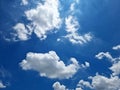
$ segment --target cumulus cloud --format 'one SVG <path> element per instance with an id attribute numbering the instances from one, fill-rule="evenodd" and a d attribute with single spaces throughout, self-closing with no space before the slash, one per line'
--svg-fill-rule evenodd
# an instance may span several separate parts
<path id="1" fill-rule="evenodd" d="M 115 50 L 119 50 L 120 49 L 120 45 L 116 45 L 118 46 L 115 46 L 111 49 Z"/>
<path id="2" fill-rule="evenodd" d="M 116 77 L 110 77 L 110 78 L 103 76 L 99 75 L 95 75 L 97 76 L 92 77 L 92 85 L 95 90 L 119 90 L 120 88 L 120 81 L 119 77 L 115 76 Z"/>
<path id="3" fill-rule="evenodd" d="M 26 59 L 25 59 L 20 63 L 20 67 L 21 66 L 23 70 L 33 70 L 39 72 L 40 76 L 45 77 L 51 78 L 66 79 L 70 78 L 76 73 L 79 68 L 79 66 L 78 62 L 75 58 L 71 58 L 70 60 L 72 63 L 68 65 L 65 65 L 63 61 L 61 60 L 60 59 L 58 55 L 57 55 L 55 51 L 50 51 L 47 53 L 31 53 L 33 52 L 27 53 Z"/>
<path id="4" fill-rule="evenodd" d="M 119 90 L 120 88 L 120 80 L 118 76 L 113 76 L 115 77 L 111 76 L 110 78 L 100 75 L 97 74 L 96 76 L 92 77 L 91 78 L 92 82 L 91 80 L 91 83 L 87 81 L 81 80 L 79 81 L 78 86 L 79 87 L 85 88 L 86 87 L 92 90 Z"/>
<path id="5" fill-rule="evenodd" d="M 55 82 L 53 85 L 54 90 L 66 90 L 66 86 L 62 85 L 58 82 Z"/>
<path id="6" fill-rule="evenodd" d="M 66 88 L 66 86 L 59 83 L 61 82 L 55 82 L 52 87 L 53 87 L 54 90 L 83 90 L 83 89 L 79 87 L 75 89 L 70 89 Z"/>
<path id="7" fill-rule="evenodd" d="M 99 59 L 103 59 L 105 57 L 110 60 L 111 60 L 111 65 L 112 63 L 111 67 L 108 68 L 112 71 L 109 75 L 110 76 L 99 75 L 98 73 L 94 76 L 89 76 L 88 79 L 90 79 L 86 81 L 84 80 L 80 80 L 78 84 L 77 85 L 76 89 L 71 89 L 74 90 L 85 90 L 83 89 L 88 90 L 86 89 L 93 90 L 120 90 L 120 76 L 119 78 L 120 72 L 120 57 L 113 58 L 111 54 L 109 52 L 103 53 L 105 52 L 100 52 L 100 53 L 95 56 L 95 57 Z M 85 66 L 89 66 L 89 63 L 86 62 Z"/>
<path id="8" fill-rule="evenodd" d="M 59 1 L 57 0 L 45 0 L 45 3 L 43 4 L 40 3 L 35 9 L 32 9 L 25 11 L 25 14 L 28 20 L 32 21 L 32 23 L 35 27 L 34 32 L 38 38 L 43 39 L 44 39 L 48 36 L 46 35 L 48 31 L 52 31 L 56 28 L 60 28 L 59 27 L 61 23 L 61 20 L 59 10 Z"/>
<path id="9" fill-rule="evenodd" d="M 12 34 L 14 35 L 14 38 L 13 38 L 15 41 L 20 40 L 24 41 L 29 39 L 31 34 L 32 34 L 32 29 L 28 29 L 30 28 L 27 24 L 26 28 L 25 25 L 22 23 L 17 23 L 13 28 L 16 33 Z"/>
<path id="10" fill-rule="evenodd" d="M 41 3 L 40 3 L 35 7 L 37 8 L 33 8 L 29 10 L 27 10 L 25 11 L 25 15 L 27 19 L 27 20 L 32 21 L 28 24 L 18 23 L 12 28 L 17 32 L 14 34 L 15 36 L 16 41 L 18 37 L 18 40 L 26 40 L 30 39 L 27 37 L 30 36 L 32 32 L 28 32 L 32 30 L 39 39 L 42 40 L 46 38 L 47 37 L 47 33 L 50 32 L 56 31 L 60 26 L 61 24 L 61 20 L 59 10 L 59 0 L 45 0 L 43 4 Z M 22 0 L 22 4 L 24 5 L 28 4 L 28 1 L 26 0 Z"/>
<path id="11" fill-rule="evenodd" d="M 6 88 L 6 87 L 2 82 L 1 80 L 0 82 L 0 88 Z"/>
<path id="12" fill-rule="evenodd" d="M 113 75 L 119 75 L 120 73 L 120 58 L 118 62 L 113 64 L 110 68 L 110 70 L 114 71 L 113 72 Z"/>
<path id="13" fill-rule="evenodd" d="M 68 16 L 65 20 L 66 29 L 67 35 L 64 37 L 67 38 L 71 43 L 76 44 L 83 44 L 88 42 L 91 41 L 92 37 L 93 36 L 89 33 L 83 35 L 79 35 L 77 32 L 80 26 L 76 18 L 70 15 L 71 16 Z"/>

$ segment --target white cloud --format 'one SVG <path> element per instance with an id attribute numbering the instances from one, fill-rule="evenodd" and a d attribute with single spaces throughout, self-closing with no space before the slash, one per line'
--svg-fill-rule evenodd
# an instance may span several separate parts
<path id="1" fill-rule="evenodd" d="M 77 86 L 81 88 L 86 88 L 86 87 L 90 89 L 91 90 L 91 89 L 94 90 L 120 90 L 120 80 L 118 76 L 114 76 L 114 77 L 111 76 L 110 78 L 100 75 L 97 74 L 96 76 L 92 77 L 91 78 L 92 82 L 91 80 L 91 83 L 87 81 L 81 80 L 79 82 Z"/>
<path id="2" fill-rule="evenodd" d="M 120 45 L 116 45 L 118 46 L 115 46 L 111 49 L 115 50 L 119 50 L 120 49 Z"/>
<path id="3" fill-rule="evenodd" d="M 115 61 L 115 57 L 114 59 L 109 52 L 104 52 L 106 53 L 102 52 L 99 52 L 101 53 L 98 53 L 95 57 L 99 59 L 103 59 L 105 57 L 111 61 L 114 62 Z"/>
<path id="4" fill-rule="evenodd" d="M 66 90 L 66 86 L 62 85 L 58 82 L 55 82 L 53 85 L 54 90 Z"/>
<path id="5" fill-rule="evenodd" d="M 110 77 L 110 78 L 103 76 L 99 75 L 95 75 L 97 76 L 92 77 L 92 87 L 96 90 L 119 90 L 120 88 L 120 81 L 119 77 L 115 76 L 116 77 Z"/>
<path id="6" fill-rule="evenodd" d="M 77 85 L 77 87 L 82 88 L 84 88 L 84 86 L 90 88 L 92 88 L 91 84 L 90 83 L 90 82 L 82 80 L 81 79 Z"/>
<path id="7" fill-rule="evenodd" d="M 44 4 L 38 4 L 38 6 L 34 9 L 32 9 L 25 11 L 25 16 L 26 14 L 27 19 L 32 21 L 33 26 L 35 26 L 34 32 L 38 38 L 43 39 L 44 39 L 48 36 L 46 35 L 48 31 L 53 31 L 55 27 L 56 28 L 59 28 L 61 23 L 61 20 L 59 10 L 59 1 L 57 0 L 45 0 Z"/>
<path id="8" fill-rule="evenodd" d="M 25 28 L 25 25 L 22 23 L 17 23 L 13 28 L 16 33 L 14 34 L 14 38 L 13 39 L 17 41 L 17 40 L 21 40 L 24 41 L 29 39 L 31 34 L 32 34 L 32 29 L 29 29 L 29 28 L 28 24 Z M 27 27 L 27 28 L 26 29 L 26 27 Z"/>
<path id="9" fill-rule="evenodd" d="M 71 16 L 68 16 L 65 20 L 66 29 L 67 35 L 64 37 L 67 38 L 71 43 L 76 44 L 83 44 L 88 42 L 91 41 L 92 37 L 93 36 L 89 33 L 83 35 L 79 35 L 77 32 L 80 26 L 76 18 L 70 15 Z"/>
<path id="10" fill-rule="evenodd" d="M 22 0 L 21 6 L 22 5 L 28 5 L 28 0 Z"/>
<path id="11" fill-rule="evenodd" d="M 113 64 L 110 68 L 110 70 L 114 71 L 113 72 L 113 75 L 119 75 L 120 73 L 120 61 L 118 61 L 118 62 Z M 120 59 L 119 58 L 119 60 L 120 60 Z"/>
<path id="12" fill-rule="evenodd" d="M 90 67 L 90 63 L 89 62 L 85 62 L 85 64 L 81 64 L 81 65 L 83 68 L 87 68 Z"/>
<path id="13" fill-rule="evenodd" d="M 57 31 L 57 30 L 60 26 L 61 24 L 61 20 L 59 10 L 59 0 L 45 0 L 43 4 L 42 3 L 38 3 L 36 7 L 37 8 L 35 8 L 28 10 L 25 11 L 25 15 L 27 19 L 28 20 L 32 22 L 28 24 L 18 23 L 12 28 L 15 30 L 15 31 L 13 40 L 15 41 L 22 40 L 24 41 L 29 39 L 30 38 L 32 33 L 34 32 L 37 37 L 41 40 L 45 39 L 47 37 L 47 33 Z M 28 3 L 28 1 L 26 0 L 22 0 L 22 5 L 27 5 Z"/>
<path id="14" fill-rule="evenodd" d="M 60 60 L 60 59 L 56 53 L 57 52 L 51 51 L 47 52 L 49 53 L 31 53 L 33 52 L 27 53 L 26 59 L 25 59 L 20 63 L 20 67 L 21 66 L 23 70 L 33 70 L 39 72 L 40 76 L 45 77 L 51 78 L 66 79 L 70 78 L 76 73 L 79 68 L 78 61 L 74 58 L 69 59 L 71 60 L 72 64 L 67 65 L 66 66 L 62 60 Z"/>
<path id="15" fill-rule="evenodd" d="M 2 82 L 1 80 L 0 82 L 0 88 L 6 88 L 6 87 Z"/>
<path id="16" fill-rule="evenodd" d="M 80 27 L 78 22 L 76 18 L 70 15 L 66 18 L 65 19 L 66 31 L 69 33 L 73 33 L 77 31 L 79 27 Z"/>

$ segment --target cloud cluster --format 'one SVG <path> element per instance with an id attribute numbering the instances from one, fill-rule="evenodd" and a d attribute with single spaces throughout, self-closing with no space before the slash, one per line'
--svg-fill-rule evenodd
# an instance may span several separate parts
<path id="1" fill-rule="evenodd" d="M 103 75 L 99 75 L 97 72 L 95 76 L 89 76 L 88 79 L 89 79 L 88 81 L 82 80 L 80 80 L 75 89 L 71 89 L 74 90 L 85 90 L 83 89 L 88 90 L 86 89 L 93 90 L 120 90 L 120 76 L 119 78 L 120 72 L 120 57 L 113 58 L 111 54 L 108 52 L 104 53 L 106 52 L 101 52 L 96 55 L 94 56 L 99 59 L 104 59 L 105 56 L 109 61 L 110 59 L 112 66 L 108 68 L 113 72 L 109 75 L 109 77 Z M 62 90 L 72 90 L 70 89 L 66 89 L 66 86 L 65 85 L 61 85 L 65 87 L 64 89 L 59 89 Z M 89 66 L 89 63 L 86 62 L 86 66 Z M 56 83 L 59 83 L 58 87 L 62 87 L 61 86 L 59 82 Z M 112 47 L 114 48 L 118 47 L 119 45 L 116 46 L 116 47 Z M 115 49 L 113 50 L 117 50 L 119 49 Z M 56 90 L 55 87 L 54 90 Z"/>
<path id="2" fill-rule="evenodd" d="M 102 52 L 98 53 L 95 57 L 99 59 L 103 59 L 105 57 L 109 60 L 111 61 L 112 65 L 112 66 L 108 68 L 112 71 L 112 74 L 110 74 L 110 77 L 107 77 L 102 75 L 96 74 L 95 76 L 91 77 L 88 78 L 91 79 L 91 83 L 88 81 L 80 80 L 79 84 L 78 82 L 78 87 L 82 88 L 86 88 L 86 87 L 91 89 L 92 90 L 120 90 L 120 77 L 119 79 L 120 71 L 120 57 L 113 58 L 111 54 L 108 52 Z M 119 45 L 116 46 L 112 48 L 115 50 L 118 50 Z"/>
<path id="3" fill-rule="evenodd" d="M 39 72 L 40 76 L 45 77 L 51 78 L 66 79 L 70 78 L 76 73 L 79 68 L 79 66 L 78 62 L 75 58 L 71 58 L 70 60 L 72 63 L 68 65 L 65 65 L 63 61 L 61 60 L 60 59 L 58 55 L 57 55 L 55 51 L 50 51 L 47 53 L 31 53 L 33 52 L 27 53 L 26 59 L 25 59 L 20 63 L 20 67 L 21 66 L 23 70 L 33 70 Z"/>
<path id="4" fill-rule="evenodd" d="M 42 40 L 46 38 L 47 37 L 47 33 L 49 32 L 53 32 L 54 30 L 59 28 L 61 23 L 61 20 L 59 10 L 59 1 L 57 0 L 45 0 L 44 4 L 39 3 L 36 8 L 35 8 L 25 11 L 25 15 L 27 19 L 28 20 L 32 22 L 28 25 L 24 25 L 23 23 L 19 23 L 15 25 L 13 29 L 17 32 L 17 35 L 14 37 L 18 37 L 18 40 L 26 40 L 30 39 L 28 37 L 28 35 L 30 35 L 32 34 L 28 32 L 28 30 L 30 31 L 32 30 L 39 39 Z M 23 0 L 23 4 L 26 5 L 27 3 L 27 1 L 25 0 Z M 26 26 L 28 27 L 25 27 Z"/>

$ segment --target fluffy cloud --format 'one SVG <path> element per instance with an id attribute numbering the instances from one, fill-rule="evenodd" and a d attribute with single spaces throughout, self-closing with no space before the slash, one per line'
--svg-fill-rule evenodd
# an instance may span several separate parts
<path id="1" fill-rule="evenodd" d="M 1 80 L 0 82 L 0 88 L 6 88 L 6 87 L 2 82 Z"/>
<path id="2" fill-rule="evenodd" d="M 116 45 L 118 46 L 115 46 L 111 49 L 116 50 L 120 49 L 120 45 Z"/>
<path id="3" fill-rule="evenodd" d="M 54 90 L 66 90 L 66 86 L 62 85 L 58 82 L 55 82 L 53 85 Z"/>
<path id="4" fill-rule="evenodd" d="M 113 72 L 113 75 L 119 75 L 120 73 L 120 58 L 118 62 L 113 64 L 110 68 L 110 70 L 114 71 Z"/>
<path id="5" fill-rule="evenodd" d="M 16 24 L 13 28 L 16 33 L 14 35 L 14 39 L 13 37 L 14 41 L 20 40 L 24 41 L 29 39 L 31 34 L 32 34 L 32 29 L 30 29 L 30 28 L 27 24 L 26 28 L 25 25 L 23 23 L 20 23 Z"/>
<path id="6" fill-rule="evenodd" d="M 91 80 L 91 83 L 87 81 L 81 80 L 80 81 L 78 84 L 78 88 L 79 87 L 85 88 L 86 87 L 92 90 L 120 90 L 120 80 L 118 76 L 114 76 L 114 77 L 111 76 L 110 78 L 100 75 L 97 74 L 96 76 L 92 77 L 91 78 L 92 82 Z"/>
<path id="7" fill-rule="evenodd" d="M 100 53 L 95 56 L 95 57 L 99 59 L 103 59 L 105 57 L 111 61 L 111 65 L 112 64 L 110 68 L 109 68 L 112 72 L 113 73 L 109 74 L 110 77 L 105 76 L 101 75 L 98 74 L 98 73 L 94 76 L 89 76 L 88 79 L 89 79 L 88 81 L 80 80 L 78 84 L 77 83 L 77 88 L 75 89 L 71 89 L 74 90 L 85 90 L 83 89 L 88 90 L 86 89 L 93 90 L 120 90 L 120 76 L 119 78 L 120 72 L 120 57 L 113 58 L 111 54 L 109 52 L 103 53 L 105 52 L 100 52 Z M 89 63 L 85 62 L 87 63 L 84 65 L 89 67 Z"/>
<path id="8" fill-rule="evenodd" d="M 119 77 L 115 76 L 116 77 L 110 77 L 110 78 L 103 76 L 99 75 L 95 75 L 97 76 L 92 77 L 92 85 L 95 90 L 119 90 L 120 88 L 120 81 Z"/>
<path id="9" fill-rule="evenodd" d="M 67 65 L 66 66 L 62 60 L 60 60 L 60 59 L 56 53 L 57 52 L 51 51 L 47 52 L 49 53 L 31 53 L 33 52 L 27 53 L 26 59 L 25 59 L 20 63 L 20 67 L 21 66 L 23 70 L 33 70 L 39 72 L 40 76 L 45 77 L 51 78 L 66 79 L 70 78 L 76 73 L 79 68 L 78 61 L 74 58 L 69 59 L 71 60 L 72 64 Z"/>
<path id="10" fill-rule="evenodd" d="M 65 19 L 66 31 L 68 33 L 65 37 L 66 39 L 67 37 L 69 41 L 74 44 L 83 44 L 88 42 L 91 41 L 92 37 L 93 36 L 89 33 L 83 35 L 79 35 L 77 32 L 79 28 L 80 27 L 78 22 L 76 18 L 70 15 L 71 16 L 69 16 Z"/>
<path id="11" fill-rule="evenodd" d="M 66 88 L 66 86 L 59 83 L 61 82 L 55 82 L 52 87 L 55 89 L 53 90 L 83 90 L 83 89 L 79 87 L 75 89 L 70 89 Z"/>
<path id="12" fill-rule="evenodd" d="M 32 21 L 33 26 L 35 26 L 34 32 L 37 36 L 37 37 L 41 39 L 45 39 L 47 37 L 46 35 L 48 31 L 53 31 L 54 28 L 59 28 L 59 27 L 61 23 L 61 21 L 59 11 L 59 1 L 57 0 L 45 0 L 45 3 L 43 4 L 38 4 L 38 6 L 34 9 L 30 9 L 32 10 L 25 11 L 25 14 L 28 20 Z"/>
<path id="13" fill-rule="evenodd" d="M 27 19 L 28 20 L 32 22 L 28 24 L 30 25 L 25 25 L 21 23 L 16 24 L 13 28 L 16 32 L 17 33 L 16 35 L 14 34 L 17 41 L 17 37 L 18 39 L 19 40 L 26 40 L 30 39 L 27 37 L 31 35 L 32 34 L 28 31 L 32 31 L 31 30 L 35 33 L 38 38 L 42 40 L 46 38 L 47 37 L 47 33 L 50 32 L 52 32 L 56 30 L 60 27 L 61 21 L 59 10 L 59 1 L 57 0 L 45 0 L 45 2 L 43 4 L 39 3 L 36 8 L 35 8 L 25 11 L 25 15 Z M 27 0 L 22 0 L 22 4 L 24 5 L 28 4 Z"/>

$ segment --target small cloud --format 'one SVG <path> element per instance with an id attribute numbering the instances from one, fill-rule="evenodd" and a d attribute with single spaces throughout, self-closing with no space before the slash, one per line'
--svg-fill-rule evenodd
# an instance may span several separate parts
<path id="1" fill-rule="evenodd" d="M 58 82 L 55 82 L 53 85 L 54 90 L 66 90 L 66 86 L 62 85 Z"/>
<path id="2" fill-rule="evenodd" d="M 19 40 L 24 41 L 29 39 L 31 34 L 32 34 L 32 30 L 31 28 L 30 30 L 28 24 L 25 28 L 25 25 L 22 23 L 17 23 L 13 28 L 15 32 L 13 35 L 14 37 L 13 36 L 14 39 L 12 40 L 16 41 Z M 26 28 L 27 26 L 28 28 Z"/>
<path id="3" fill-rule="evenodd" d="M 28 0 L 22 0 L 21 5 L 28 5 Z"/>
<path id="4" fill-rule="evenodd" d="M 115 46 L 111 49 L 115 50 L 119 50 L 120 49 L 120 45 L 116 45 L 118 46 Z"/>
<path id="5" fill-rule="evenodd" d="M 0 82 L 0 88 L 6 88 L 6 87 L 2 82 L 1 80 Z"/>

